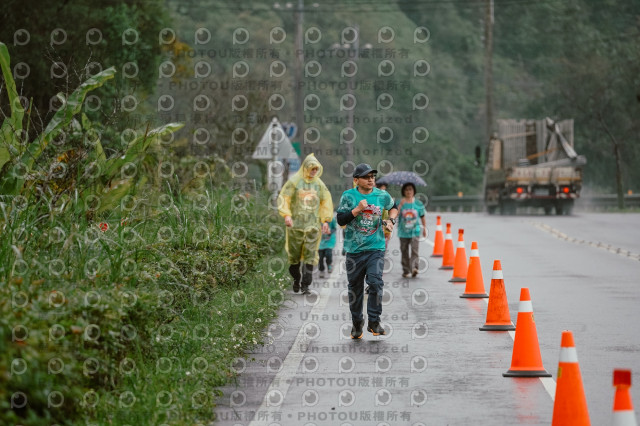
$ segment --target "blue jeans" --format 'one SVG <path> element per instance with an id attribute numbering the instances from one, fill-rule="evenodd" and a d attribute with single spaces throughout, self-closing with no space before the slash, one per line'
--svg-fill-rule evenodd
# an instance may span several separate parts
<path id="1" fill-rule="evenodd" d="M 346 264 L 348 283 L 348 293 L 350 310 L 353 321 L 364 319 L 363 312 L 364 284 L 366 275 L 366 281 L 369 286 L 367 309 L 368 321 L 375 322 L 379 321 L 382 310 L 383 281 L 382 276 L 384 265 L 384 251 L 374 250 L 351 254 L 353 253 L 346 253 Z"/>

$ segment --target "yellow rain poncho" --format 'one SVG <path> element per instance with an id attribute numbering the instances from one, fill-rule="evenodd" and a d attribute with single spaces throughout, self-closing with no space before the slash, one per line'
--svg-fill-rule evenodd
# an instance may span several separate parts
<path id="1" fill-rule="evenodd" d="M 286 228 L 286 247 L 289 263 L 294 264 L 302 263 L 316 265 L 318 260 L 317 250 L 321 239 L 321 227 L 322 223 L 331 221 L 333 216 L 333 205 L 330 192 L 320 178 L 322 174 L 323 167 L 313 154 L 309 154 L 304 160 L 300 168 L 284 185 L 278 197 L 278 207 L 279 213 L 282 217 L 291 216 L 294 225 Z M 311 172 L 312 168 L 318 168 L 317 173 L 311 178 Z"/>

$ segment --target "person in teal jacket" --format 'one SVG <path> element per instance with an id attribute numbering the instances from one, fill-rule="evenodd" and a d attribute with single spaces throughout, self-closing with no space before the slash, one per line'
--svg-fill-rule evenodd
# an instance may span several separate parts
<path id="1" fill-rule="evenodd" d="M 331 274 L 333 269 L 332 265 L 333 255 L 333 250 L 336 244 L 336 233 L 338 228 L 335 215 L 329 225 L 329 233 L 323 233 L 318 251 L 319 259 L 319 277 L 324 279 L 325 260 L 328 274 Z"/>
<path id="2" fill-rule="evenodd" d="M 427 232 L 426 228 L 425 207 L 421 201 L 415 199 L 416 189 L 414 183 L 405 183 L 401 189 L 402 199 L 398 204 L 398 224 L 397 228 L 400 241 L 401 253 L 401 263 L 403 271 L 403 277 L 407 278 L 411 276 L 415 277 L 418 273 L 419 255 L 419 239 L 421 235 L 426 238 Z"/>
<path id="3" fill-rule="evenodd" d="M 356 187 L 348 190 L 342 194 L 337 211 L 337 224 L 345 227 L 345 243 L 349 306 L 352 319 L 351 338 L 356 339 L 362 338 L 364 322 L 363 307 L 365 278 L 369 288 L 369 294 L 367 302 L 368 331 L 375 336 L 387 333 L 379 323 L 382 312 L 383 281 L 382 276 L 384 265 L 385 241 L 383 228 L 387 227 L 391 232 L 398 212 L 391 196 L 387 192 L 374 187 L 377 171 L 367 164 L 363 163 L 356 166 L 353 175 Z M 389 220 L 383 221 L 382 216 L 383 210 L 389 210 Z"/>

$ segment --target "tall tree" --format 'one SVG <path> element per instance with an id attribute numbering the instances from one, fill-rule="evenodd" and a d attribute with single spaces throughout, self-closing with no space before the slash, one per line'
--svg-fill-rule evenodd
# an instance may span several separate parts
<path id="1" fill-rule="evenodd" d="M 60 2 L 42 2 L 34 0 L 9 0 L 2 3 L 3 24 L 0 28 L 0 40 L 6 43 L 9 47 L 19 95 L 28 100 L 33 99 L 32 120 L 35 128 L 53 114 L 52 108 L 57 106 L 55 96 L 58 92 L 68 93 L 89 77 L 114 65 L 117 71 L 114 83 L 100 89 L 97 93 L 102 107 L 87 111 L 95 119 L 103 112 L 110 117 L 121 107 L 120 99 L 124 96 L 134 94 L 139 98 L 156 85 L 158 65 L 162 57 L 162 45 L 158 42 L 160 31 L 170 25 L 161 0 L 138 0 L 112 1 L 99 5 L 89 0 L 67 0 Z"/>
<path id="2" fill-rule="evenodd" d="M 577 125 L 576 134 L 580 136 L 588 159 L 600 159 L 590 163 L 589 168 L 606 187 L 615 188 L 618 198 L 618 206 L 622 208 L 625 185 L 640 181 L 640 176 L 633 162 L 640 152 L 634 143 L 640 133 L 640 105 L 639 98 L 640 52 L 637 47 L 640 39 L 637 23 L 640 19 L 640 5 L 636 3 L 613 1 L 599 2 L 586 0 L 567 2 L 567 14 L 573 17 L 565 22 L 565 36 L 563 40 L 563 56 L 555 58 L 557 72 L 552 76 L 545 101 L 561 116 L 575 117 Z"/>

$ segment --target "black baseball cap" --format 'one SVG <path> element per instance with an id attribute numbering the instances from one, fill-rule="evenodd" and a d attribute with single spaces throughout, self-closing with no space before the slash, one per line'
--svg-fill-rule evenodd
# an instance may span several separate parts
<path id="1" fill-rule="evenodd" d="M 368 175 L 369 173 L 373 173 L 377 174 L 378 172 L 377 170 L 373 169 L 370 165 L 365 163 L 362 163 L 357 165 L 354 171 L 353 176 L 355 178 L 356 178 Z"/>

